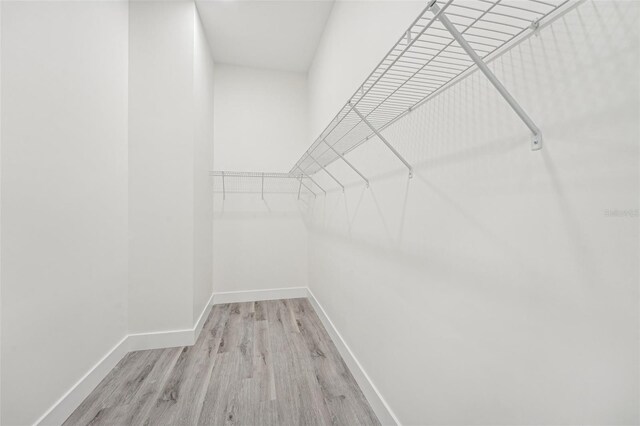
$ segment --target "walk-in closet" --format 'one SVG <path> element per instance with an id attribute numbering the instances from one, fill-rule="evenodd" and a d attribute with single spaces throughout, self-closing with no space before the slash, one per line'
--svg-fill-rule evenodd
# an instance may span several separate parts
<path id="1" fill-rule="evenodd" d="M 0 425 L 5 426 L 367 426 L 371 425 L 440 426 L 629 426 L 640 422 L 640 0 L 0 0 Z"/>

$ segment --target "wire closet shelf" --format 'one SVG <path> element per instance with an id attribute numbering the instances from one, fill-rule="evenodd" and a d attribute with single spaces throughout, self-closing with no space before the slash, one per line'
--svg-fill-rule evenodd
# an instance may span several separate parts
<path id="1" fill-rule="evenodd" d="M 214 192 L 222 193 L 224 199 L 228 193 L 260 193 L 264 199 L 264 194 L 297 194 L 299 198 L 302 193 L 308 193 L 315 197 L 318 192 L 324 192 L 324 189 L 318 185 L 312 178 L 308 177 L 295 176 L 287 173 L 247 172 L 223 171 L 211 171 L 210 176 L 214 177 Z"/>
<path id="2" fill-rule="evenodd" d="M 261 191 L 264 197 L 265 179 L 290 179 L 288 190 L 300 194 L 303 189 L 314 195 L 327 192 L 310 177 L 322 170 L 344 189 L 344 185 L 327 170 L 327 166 L 338 160 L 342 160 L 369 185 L 369 180 L 344 156 L 375 136 L 405 165 L 411 178 L 413 170 L 410 164 L 381 133 L 385 129 L 473 70 L 477 67 L 487 78 L 532 133 L 531 150 L 539 150 L 542 146 L 542 136 L 539 128 L 488 67 L 485 61 L 505 48 L 518 42 L 525 33 L 536 31 L 540 24 L 555 15 L 564 6 L 570 4 L 570 0 L 429 0 L 425 8 L 302 156 L 288 173 L 236 172 L 211 172 L 212 176 L 220 178 L 223 192 L 256 192 L 225 187 L 225 178 L 252 179 L 261 184 Z"/>
<path id="3" fill-rule="evenodd" d="M 500 49 L 527 31 L 534 31 L 541 21 L 565 4 L 568 0 L 449 0 L 445 2 L 431 1 L 398 41 L 289 172 L 293 174 L 312 175 L 344 156 L 374 136 L 379 137 L 411 172 L 411 166 L 380 133 L 384 129 L 428 100 L 435 94 L 477 65 L 530 129 L 533 135 L 532 150 L 541 148 L 541 136 L 538 128 L 485 65 L 483 59 Z"/>

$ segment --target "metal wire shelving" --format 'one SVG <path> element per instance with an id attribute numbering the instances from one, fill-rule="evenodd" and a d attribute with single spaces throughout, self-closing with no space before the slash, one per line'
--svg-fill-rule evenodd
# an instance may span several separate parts
<path id="1" fill-rule="evenodd" d="M 436 1 L 431 0 L 428 5 L 343 107 L 291 170 L 292 174 L 313 175 L 333 162 L 340 159 L 369 139 L 377 136 L 407 168 L 411 177 L 412 167 L 380 132 L 427 100 L 476 66 L 482 71 L 532 132 L 532 150 L 539 150 L 543 144 L 540 130 L 486 65 L 483 60 L 529 30 L 534 31 L 540 22 L 566 4 L 569 0 L 460 0 Z"/>
<path id="2" fill-rule="evenodd" d="M 226 199 L 226 195 L 230 193 L 260 193 L 263 199 L 265 194 L 297 194 L 298 199 L 303 192 L 310 194 L 315 197 L 319 192 L 326 192 L 312 178 L 308 177 L 294 176 L 288 173 L 245 172 L 223 171 L 213 171 L 209 173 L 214 179 L 214 192 L 223 193 L 223 199 Z"/>
<path id="3" fill-rule="evenodd" d="M 265 177 L 291 178 L 299 181 L 298 194 L 303 184 L 310 191 L 317 188 L 319 192 L 326 192 L 310 177 L 322 170 L 344 190 L 344 186 L 326 167 L 337 160 L 342 160 L 369 185 L 369 181 L 345 156 L 370 139 L 377 138 L 406 166 L 412 178 L 413 167 L 380 132 L 478 67 L 532 133 L 531 149 L 535 151 L 542 148 L 542 135 L 540 129 L 484 62 L 518 41 L 528 32 L 536 31 L 541 23 L 557 15 L 559 10 L 570 4 L 570 0 L 429 0 L 425 8 L 336 115 L 310 147 L 287 173 L 244 173 L 243 178 L 260 178 L 263 186 Z M 216 177 L 224 172 L 211 172 Z"/>

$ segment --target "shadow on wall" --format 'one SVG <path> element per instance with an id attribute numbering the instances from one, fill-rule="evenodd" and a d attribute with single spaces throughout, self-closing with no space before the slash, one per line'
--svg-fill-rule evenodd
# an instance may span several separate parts
<path id="1" fill-rule="evenodd" d="M 629 182 L 637 182 L 637 129 L 632 128 L 638 111 L 638 23 L 637 8 L 630 2 L 587 2 L 549 25 L 490 64 L 493 70 L 542 128 L 545 146 L 541 152 L 530 152 L 529 147 L 530 133 L 482 74 L 475 72 L 386 130 L 385 135 L 415 168 L 415 179 L 409 180 L 402 165 L 385 148 L 380 141 L 374 139 L 349 155 L 350 160 L 370 178 L 373 187 L 367 189 L 353 172 L 338 162 L 331 165 L 331 172 L 347 183 L 344 195 L 335 188 L 335 184 L 320 172 L 314 177 L 325 187 L 333 188 L 325 198 L 310 199 L 309 226 L 361 238 L 369 243 L 377 242 L 381 247 L 401 247 L 412 242 L 407 236 L 407 210 L 436 199 L 451 208 L 463 220 L 510 253 L 515 247 L 499 240 L 480 219 L 476 209 L 465 206 L 464 198 L 482 196 L 552 196 L 554 210 L 560 214 L 576 250 L 584 247 L 578 212 L 564 186 L 570 186 L 572 190 L 585 191 L 621 184 L 630 189 Z M 359 232 L 362 206 L 366 202 L 378 217 L 374 232 Z M 603 167 L 603 158 L 615 161 L 616 167 Z M 581 261 L 591 264 L 589 254 L 584 252 Z M 537 210 L 533 208 L 522 217 L 528 217 Z M 632 201 L 628 207 L 637 207 L 637 199 Z M 496 216 L 509 211 L 495 211 Z M 459 191 L 462 199 L 456 200 Z"/>
<path id="2" fill-rule="evenodd" d="M 301 218 L 306 213 L 309 203 L 308 196 L 298 199 L 296 195 L 276 193 L 268 193 L 264 194 L 264 199 L 260 193 L 242 193 L 226 194 L 226 199 L 222 200 L 222 194 L 217 194 L 214 198 L 214 220 L 250 219 L 265 218 L 273 219 L 284 218 Z"/>
<path id="3" fill-rule="evenodd" d="M 214 194 L 214 219 L 213 230 L 214 290 L 218 292 L 264 290 L 307 286 L 307 231 L 302 218 L 301 209 L 305 209 L 306 199 L 297 200 L 296 195 L 290 194 L 264 193 L 264 200 L 260 193 L 232 193 L 226 195 L 226 200 L 222 200 L 222 194 Z"/>
<path id="4" fill-rule="evenodd" d="M 372 183 L 368 190 L 354 173 L 338 161 L 329 166 L 330 172 L 347 184 L 345 192 L 333 191 L 312 201 L 305 218 L 309 235 L 309 276 L 312 289 L 371 378 L 403 424 L 629 424 L 637 421 L 638 379 L 637 317 L 638 313 L 639 205 L 639 41 L 638 2 L 585 2 L 492 62 L 490 66 L 542 130 L 544 142 L 542 151 L 530 152 L 530 133 L 482 74 L 475 72 L 382 132 L 414 168 L 414 178 L 409 180 L 402 164 L 375 138 L 348 154 L 348 158 Z M 321 172 L 316 175 L 321 185 L 336 188 Z"/>
<path id="5" fill-rule="evenodd" d="M 309 186 L 314 187 L 309 181 L 305 185 L 296 179 L 263 177 L 257 176 L 228 177 L 223 178 L 219 176 L 213 177 L 214 205 L 214 219 L 250 218 L 265 217 L 275 218 L 282 217 L 300 217 L 301 212 L 308 208 L 310 200 L 314 198 L 314 194 Z M 320 192 L 318 188 L 314 188 L 316 192 Z"/>

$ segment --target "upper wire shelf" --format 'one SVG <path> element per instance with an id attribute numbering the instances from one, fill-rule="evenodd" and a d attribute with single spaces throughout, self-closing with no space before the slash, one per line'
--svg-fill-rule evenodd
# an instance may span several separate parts
<path id="1" fill-rule="evenodd" d="M 477 65 L 533 133 L 532 150 L 540 149 L 542 141 L 540 131 L 482 61 L 528 30 L 535 30 L 540 22 L 570 0 L 461 0 L 431 1 L 419 16 L 337 114 L 311 146 L 292 168 L 290 174 L 307 176 L 312 175 L 339 159 L 374 136 L 378 136 L 409 169 L 411 174 L 411 167 L 379 132 L 423 103 L 443 88 Z"/>
<path id="2" fill-rule="evenodd" d="M 517 41 L 528 31 L 534 31 L 565 5 L 572 2 L 568 0 L 454 0 L 429 0 L 427 5 L 402 36 L 288 173 L 236 172 L 211 172 L 212 176 L 219 177 L 219 189 L 224 195 L 228 192 L 261 192 L 264 199 L 265 192 L 297 192 L 299 199 L 303 188 L 314 196 L 325 191 L 311 176 L 322 170 L 345 191 L 345 187 L 326 167 L 340 158 L 369 185 L 369 180 L 344 156 L 375 135 L 408 169 L 412 178 L 413 168 L 380 132 L 474 69 L 474 65 L 482 72 L 532 133 L 531 150 L 539 150 L 542 146 L 542 136 L 539 128 L 484 62 Z M 280 186 L 273 186 L 270 182 L 280 181 Z M 576 0 L 572 4 L 578 4 L 584 0 Z"/>

